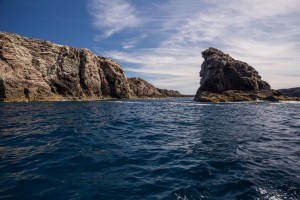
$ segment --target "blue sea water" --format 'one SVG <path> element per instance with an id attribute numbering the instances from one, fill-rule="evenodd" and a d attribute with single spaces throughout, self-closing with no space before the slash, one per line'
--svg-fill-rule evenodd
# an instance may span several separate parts
<path id="1" fill-rule="evenodd" d="M 293 102 L 271 103 L 264 102 L 248 103 L 222 103 L 218 104 L 193 102 L 191 98 L 170 98 L 166 99 L 111 101 L 53 102 L 12 103 L 0 103 L 0 199 L 175 199 L 179 200 L 202 199 L 300 199 L 300 103 Z"/>

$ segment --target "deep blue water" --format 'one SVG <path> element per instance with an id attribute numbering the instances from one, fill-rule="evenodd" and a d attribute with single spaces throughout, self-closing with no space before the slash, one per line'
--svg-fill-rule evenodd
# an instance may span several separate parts
<path id="1" fill-rule="evenodd" d="M 169 99 L 113 101 L 11 103 L 0 103 L 0 199 L 176 199 L 180 200 L 201 199 L 300 199 L 300 103 L 246 103 L 218 104 L 193 102 L 191 98 L 173 98 Z"/>

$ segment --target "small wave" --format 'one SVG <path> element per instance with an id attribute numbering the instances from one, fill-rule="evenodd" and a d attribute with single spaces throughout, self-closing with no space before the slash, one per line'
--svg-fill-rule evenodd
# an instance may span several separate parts
<path id="1" fill-rule="evenodd" d="M 300 101 L 281 101 L 281 103 L 292 104 L 300 104 Z"/>
<path id="2" fill-rule="evenodd" d="M 105 102 L 118 103 L 124 103 L 124 101 L 107 101 Z"/>
<path id="3" fill-rule="evenodd" d="M 175 105 L 179 105 L 194 106 L 211 106 L 214 104 L 208 103 L 204 103 L 192 102 L 184 103 L 186 102 L 181 103 L 183 102 L 171 102 L 167 104 Z"/>
<path id="4" fill-rule="evenodd" d="M 113 103 L 128 104 L 150 104 L 148 102 L 144 102 L 136 101 L 137 102 L 132 101 L 128 101 L 124 100 L 125 101 L 107 101 L 105 102 Z"/>
<path id="5" fill-rule="evenodd" d="M 280 200 L 287 199 L 296 200 L 297 198 L 291 196 L 287 196 L 287 194 L 283 192 L 277 191 L 271 190 L 273 189 L 261 188 L 260 187 L 256 189 L 262 199 L 276 200 Z"/>

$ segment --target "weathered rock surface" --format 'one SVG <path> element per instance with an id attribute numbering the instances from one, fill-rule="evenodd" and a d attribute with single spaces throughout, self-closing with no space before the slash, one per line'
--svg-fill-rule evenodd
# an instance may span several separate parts
<path id="1" fill-rule="evenodd" d="M 132 90 L 136 91 L 140 89 L 134 87 L 130 88 L 128 81 L 122 68 L 119 64 L 110 59 L 94 55 L 89 49 L 80 49 L 54 44 L 47 41 L 23 37 L 19 35 L 10 33 L 0 32 L 0 101 L 33 101 L 56 100 L 77 100 L 81 99 L 86 100 L 114 98 L 131 98 L 132 94 L 140 98 L 139 94 L 135 94 Z"/>
<path id="2" fill-rule="evenodd" d="M 179 91 L 175 90 L 171 90 L 161 89 L 157 88 L 160 93 L 161 93 L 163 97 L 188 97 L 192 95 L 182 95 Z"/>
<path id="3" fill-rule="evenodd" d="M 204 61 L 201 66 L 200 77 L 201 77 L 200 86 L 194 98 L 195 101 L 216 102 L 239 101 L 244 101 L 265 100 L 269 101 L 290 100 L 298 100 L 296 99 L 283 96 L 280 92 L 271 89 L 270 85 L 267 82 L 263 81 L 257 71 L 251 66 L 244 62 L 233 59 L 232 57 L 215 48 L 210 48 L 201 53 L 204 59 Z"/>
<path id="4" fill-rule="evenodd" d="M 300 97 L 300 87 L 298 87 L 294 88 L 282 89 L 277 90 L 281 93 L 286 96 L 293 97 Z"/>
<path id="5" fill-rule="evenodd" d="M 159 89 L 155 87 L 151 84 L 140 78 L 128 78 L 128 80 L 131 90 L 132 88 L 133 94 L 131 95 L 138 97 L 153 97 L 157 98 L 162 97 L 180 97 L 182 96 L 178 91 L 170 90 Z"/>

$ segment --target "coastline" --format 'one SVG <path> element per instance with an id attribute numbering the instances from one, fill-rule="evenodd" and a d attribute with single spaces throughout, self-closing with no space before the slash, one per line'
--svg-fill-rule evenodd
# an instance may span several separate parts
<path id="1" fill-rule="evenodd" d="M 7 100 L 0 101 L 1 104 L 1 102 L 8 103 L 17 103 L 28 102 L 26 103 L 35 102 L 67 102 L 72 101 L 76 102 L 83 101 L 101 101 L 120 100 L 124 101 L 129 100 L 134 100 L 153 99 L 160 99 L 175 98 L 179 98 L 194 97 L 194 95 L 184 95 L 180 96 L 163 96 L 165 97 L 159 96 L 149 97 L 145 96 L 141 97 L 120 98 L 109 97 L 91 98 L 85 98 L 79 99 L 81 98 L 72 99 L 60 98 L 36 99 L 32 100 L 25 98 L 9 100 L 5 99 Z"/>

